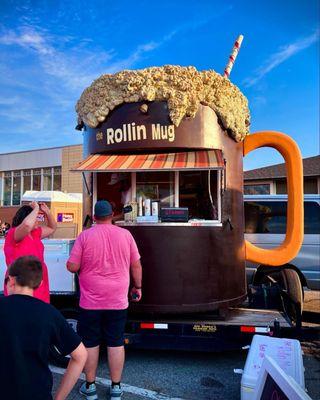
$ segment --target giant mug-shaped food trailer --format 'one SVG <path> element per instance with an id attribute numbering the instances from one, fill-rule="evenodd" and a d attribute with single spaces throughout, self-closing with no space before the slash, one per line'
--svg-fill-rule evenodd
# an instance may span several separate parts
<path id="1" fill-rule="evenodd" d="M 272 266 L 284 265 L 298 253 L 302 239 L 302 164 L 299 150 L 291 138 L 281 133 L 268 131 L 249 134 L 249 113 L 247 100 L 237 87 L 224 77 L 212 71 L 199 72 L 193 67 L 166 66 L 103 75 L 84 91 L 77 105 L 78 123 L 84 134 L 84 160 L 74 169 L 83 172 L 88 193 L 84 201 L 84 215 L 92 216 L 92 208 L 95 200 L 106 199 L 112 202 L 116 210 L 128 205 L 133 209 L 130 218 L 119 219 L 115 222 L 130 231 L 136 240 L 142 257 L 143 273 L 143 300 L 135 305 L 136 310 L 169 313 L 197 312 L 225 309 L 230 306 L 240 304 L 246 295 L 245 266 L 246 260 Z M 243 156 L 255 149 L 264 146 L 273 147 L 281 153 L 286 161 L 289 199 L 287 232 L 285 240 L 280 247 L 272 250 L 258 248 L 244 240 L 243 171 Z"/>

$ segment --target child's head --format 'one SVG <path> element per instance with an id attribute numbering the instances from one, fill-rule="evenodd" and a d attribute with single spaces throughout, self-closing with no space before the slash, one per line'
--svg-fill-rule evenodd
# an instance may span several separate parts
<path id="1" fill-rule="evenodd" d="M 19 258 L 11 264 L 8 270 L 7 285 L 8 293 L 13 295 L 18 287 L 26 287 L 33 290 L 39 287 L 41 283 L 42 279 L 42 267 L 41 263 L 39 259 L 33 256 L 25 256 Z"/>

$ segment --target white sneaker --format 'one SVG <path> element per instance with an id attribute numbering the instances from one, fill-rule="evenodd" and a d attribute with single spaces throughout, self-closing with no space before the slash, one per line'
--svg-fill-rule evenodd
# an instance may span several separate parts
<path id="1" fill-rule="evenodd" d="M 86 387 L 86 382 L 84 382 L 81 386 L 79 390 L 79 393 L 84 396 L 86 396 L 86 400 L 98 400 L 97 392 L 96 390 L 96 386 L 94 383 L 90 385 L 89 384 L 89 388 Z"/>
<path id="2" fill-rule="evenodd" d="M 122 396 L 123 391 L 120 386 L 121 385 L 116 385 L 112 387 L 111 385 L 110 390 L 110 400 L 120 400 Z"/>

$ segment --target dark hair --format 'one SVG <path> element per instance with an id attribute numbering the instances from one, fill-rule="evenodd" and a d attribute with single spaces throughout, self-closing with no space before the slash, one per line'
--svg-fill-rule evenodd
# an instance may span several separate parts
<path id="1" fill-rule="evenodd" d="M 23 205 L 16 213 L 12 221 L 12 227 L 16 227 L 20 225 L 23 221 L 33 210 L 33 209 L 31 206 L 27 205 Z"/>
<path id="2" fill-rule="evenodd" d="M 17 284 L 24 287 L 28 287 L 34 289 L 38 288 L 42 280 L 42 265 L 40 261 L 37 257 L 31 256 L 25 256 L 19 258 L 13 262 L 10 266 L 8 270 L 8 276 L 15 277 Z"/>

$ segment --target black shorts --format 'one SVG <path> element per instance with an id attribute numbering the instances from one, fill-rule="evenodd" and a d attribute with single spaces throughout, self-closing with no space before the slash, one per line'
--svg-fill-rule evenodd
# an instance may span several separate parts
<path id="1" fill-rule="evenodd" d="M 109 347 L 118 347 L 124 345 L 124 333 L 127 315 L 127 309 L 121 310 L 94 310 L 80 309 L 80 316 L 77 331 L 83 342 L 86 347 L 95 347 L 103 343 L 104 343 Z"/>

